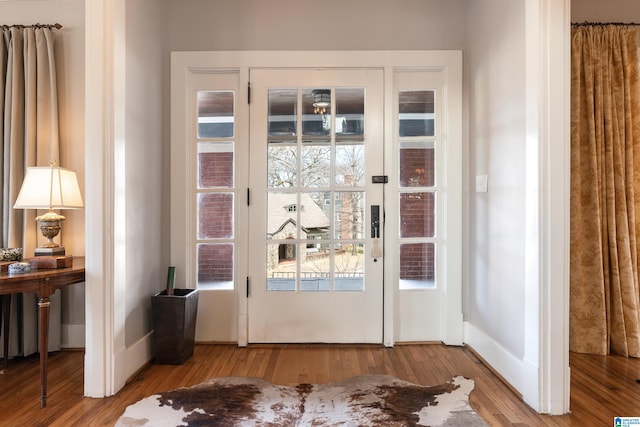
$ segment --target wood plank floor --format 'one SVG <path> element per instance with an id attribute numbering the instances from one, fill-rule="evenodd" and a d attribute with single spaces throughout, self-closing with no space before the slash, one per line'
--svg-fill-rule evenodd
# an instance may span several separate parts
<path id="1" fill-rule="evenodd" d="M 128 405 L 157 392 L 193 385 L 217 376 L 252 376 L 262 378 L 277 384 L 322 383 L 337 381 L 359 374 L 387 374 L 422 385 L 433 385 L 447 381 L 457 374 L 475 379 L 476 386 L 470 397 L 471 405 L 493 426 L 613 426 L 613 416 L 640 416 L 640 386 L 635 380 L 640 377 L 640 360 L 611 356 L 607 357 L 571 354 L 572 381 L 571 414 L 553 417 L 538 415 L 525 404 L 466 348 L 429 344 L 398 345 L 394 349 L 375 346 L 287 345 L 263 345 L 244 348 L 222 344 L 218 345 L 196 345 L 195 355 L 182 366 L 149 365 L 142 370 L 115 396 L 103 399 L 83 398 L 83 353 L 68 351 L 50 353 L 48 406 L 43 409 L 39 408 L 39 368 L 37 356 L 11 360 L 8 368 L 0 372 L 0 426 L 91 426 L 113 425 Z"/>

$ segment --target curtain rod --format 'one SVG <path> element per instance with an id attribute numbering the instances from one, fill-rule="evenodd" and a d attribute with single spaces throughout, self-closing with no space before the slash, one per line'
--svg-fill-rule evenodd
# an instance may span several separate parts
<path id="1" fill-rule="evenodd" d="M 630 23 L 618 22 L 590 22 L 584 21 L 586 22 L 578 23 L 571 23 L 572 28 L 573 27 L 588 26 L 610 26 L 608 25 L 615 26 L 640 26 L 640 24 L 631 22 Z"/>
<path id="2" fill-rule="evenodd" d="M 38 24 L 30 25 L 22 25 L 18 24 L 10 25 L 0 25 L 1 28 L 21 28 L 19 29 L 28 28 L 47 28 L 51 29 L 53 28 L 60 29 L 64 27 L 60 24 L 59 23 L 51 24 L 42 24 L 36 23 Z"/>

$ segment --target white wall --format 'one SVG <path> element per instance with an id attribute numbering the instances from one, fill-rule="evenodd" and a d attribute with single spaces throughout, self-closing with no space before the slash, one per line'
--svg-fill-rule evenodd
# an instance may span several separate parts
<path id="1" fill-rule="evenodd" d="M 83 196 L 85 175 L 84 160 L 84 43 L 85 33 L 84 10 L 84 0 L 42 0 L 40 1 L 0 1 L 0 25 L 20 24 L 27 25 L 38 23 L 47 24 L 60 23 L 64 28 L 55 31 L 58 35 L 56 39 L 55 47 L 58 75 L 58 98 L 60 129 L 60 154 L 59 165 L 76 171 Z M 84 345 L 84 302 L 85 294 L 83 285 L 75 285 L 62 293 L 62 347 L 78 347 Z M 85 252 L 85 229 L 84 210 L 66 210 L 63 214 L 67 217 L 60 237 L 68 255 L 83 256 Z"/>
<path id="2" fill-rule="evenodd" d="M 525 1 L 485 0 L 471 0 L 469 4 L 469 51 L 467 65 L 469 104 L 469 180 L 468 281 L 465 297 L 466 321 L 489 336 L 516 358 L 521 359 L 524 353 L 525 210 L 525 140 L 526 120 L 525 100 Z M 475 193 L 475 175 L 488 175 L 488 193 Z"/>
<path id="3" fill-rule="evenodd" d="M 467 73 L 469 120 L 468 118 L 469 168 L 467 270 L 465 294 L 465 340 L 513 386 L 534 409 L 550 414 L 562 414 L 569 410 L 568 311 L 568 255 L 569 93 L 569 0 L 470 0 L 469 5 L 469 29 Z M 488 175 L 488 193 L 475 193 L 475 175 Z"/>
<path id="4" fill-rule="evenodd" d="M 466 38 L 466 0 L 444 1 L 438 0 L 325 0 L 321 2 L 292 0 L 236 0 L 232 1 L 212 0 L 165 0 L 168 6 L 169 50 L 205 51 L 210 50 L 341 50 L 463 49 Z"/>
<path id="5" fill-rule="evenodd" d="M 578 23 L 586 21 L 593 22 L 612 22 L 639 23 L 640 17 L 640 2 L 636 1 L 622 0 L 610 0 L 606 1 L 598 0 L 573 0 L 571 8 L 571 20 Z"/>
<path id="6" fill-rule="evenodd" d="M 165 287 L 169 242 L 168 228 L 163 227 L 163 221 L 168 221 L 168 191 L 163 183 L 169 181 L 168 169 L 163 167 L 163 104 L 165 97 L 163 90 L 163 77 L 168 69 L 163 62 L 165 39 L 163 33 L 164 17 L 162 7 L 158 7 L 157 0 L 126 1 L 126 25 L 125 160 L 125 168 L 126 294 L 126 320 L 125 343 L 128 348 L 136 344 L 152 330 L 150 311 L 150 297 Z"/>

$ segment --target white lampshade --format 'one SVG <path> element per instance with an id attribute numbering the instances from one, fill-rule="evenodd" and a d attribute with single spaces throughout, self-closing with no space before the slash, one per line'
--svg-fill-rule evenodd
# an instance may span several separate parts
<path id="1" fill-rule="evenodd" d="M 76 173 L 72 171 L 54 166 L 48 166 L 44 167 L 28 167 L 25 176 L 23 183 L 15 203 L 14 208 L 25 209 L 66 209 L 83 208 L 83 203 L 77 179 Z"/>

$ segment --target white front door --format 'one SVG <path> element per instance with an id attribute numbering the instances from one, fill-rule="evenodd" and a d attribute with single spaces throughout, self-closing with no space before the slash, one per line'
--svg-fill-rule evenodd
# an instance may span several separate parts
<path id="1" fill-rule="evenodd" d="M 298 342 L 383 343 L 383 265 L 382 254 L 383 184 L 378 182 L 384 176 L 383 93 L 383 72 L 379 69 L 342 70 L 292 69 L 272 70 L 254 69 L 250 71 L 251 88 L 250 121 L 251 156 L 250 160 L 249 255 L 248 342 Z"/>

